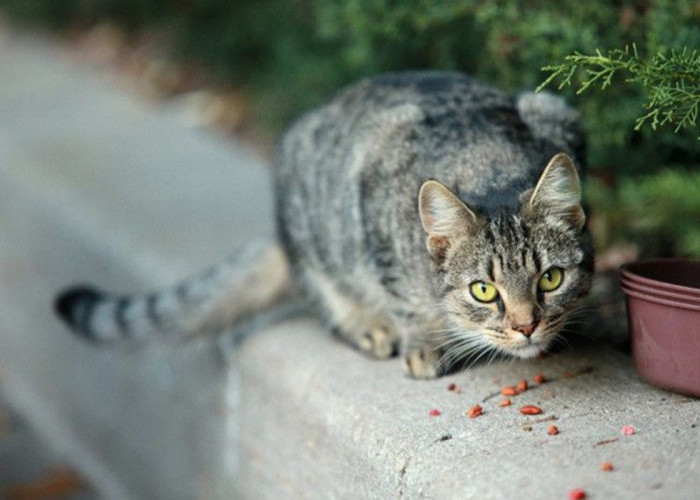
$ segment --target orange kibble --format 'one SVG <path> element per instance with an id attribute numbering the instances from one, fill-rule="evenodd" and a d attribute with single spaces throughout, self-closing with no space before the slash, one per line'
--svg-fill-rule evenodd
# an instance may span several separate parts
<path id="1" fill-rule="evenodd" d="M 542 413 L 542 409 L 534 405 L 527 405 L 520 408 L 520 412 L 523 414 L 528 415 L 537 415 Z"/>
<path id="2" fill-rule="evenodd" d="M 519 381 L 516 387 L 516 390 L 519 392 L 523 392 L 527 390 L 528 388 L 528 383 L 527 381 L 523 379 L 524 380 Z"/>
<path id="3" fill-rule="evenodd" d="M 500 407 L 506 407 L 511 405 L 511 400 L 507 398 L 504 398 L 499 404 Z"/>
<path id="4" fill-rule="evenodd" d="M 555 435 L 559 434 L 559 428 L 554 425 L 550 425 L 548 429 L 548 434 L 551 435 Z"/>
<path id="5" fill-rule="evenodd" d="M 468 410 L 467 414 L 469 418 L 475 418 L 480 416 L 483 415 L 483 408 L 479 405 L 477 404 Z"/>
<path id="6" fill-rule="evenodd" d="M 614 468 L 612 463 L 605 461 L 601 466 L 601 470 L 608 472 L 612 471 Z"/>
<path id="7" fill-rule="evenodd" d="M 512 386 L 503 386 L 501 390 L 501 394 L 505 396 L 514 396 L 518 394 L 518 392 L 516 388 Z"/>
<path id="8" fill-rule="evenodd" d="M 542 384 L 546 382 L 547 380 L 545 376 L 540 373 L 539 373 L 533 376 L 533 382 L 537 384 Z"/>

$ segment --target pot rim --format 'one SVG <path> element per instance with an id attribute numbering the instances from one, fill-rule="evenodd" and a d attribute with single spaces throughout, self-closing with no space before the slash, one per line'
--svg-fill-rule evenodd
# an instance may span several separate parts
<path id="1" fill-rule="evenodd" d="M 637 290 L 631 289 L 623 284 L 621 287 L 624 293 L 630 297 L 645 301 L 682 309 L 700 312 L 700 303 L 682 302 L 671 300 Z"/>
<path id="2" fill-rule="evenodd" d="M 676 293 L 685 294 L 689 299 L 700 298 L 700 287 L 683 285 L 644 276 L 643 272 L 644 266 L 667 265 L 677 265 L 688 264 L 700 267 L 700 260 L 695 259 L 675 258 L 668 258 L 666 259 L 652 259 L 633 262 L 625 264 L 620 267 L 620 272 L 623 279 L 649 287 L 659 288 L 665 291 L 670 291 Z"/>

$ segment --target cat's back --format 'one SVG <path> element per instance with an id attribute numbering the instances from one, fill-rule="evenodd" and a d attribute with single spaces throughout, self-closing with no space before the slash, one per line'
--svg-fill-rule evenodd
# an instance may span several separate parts
<path id="1" fill-rule="evenodd" d="M 324 176 L 336 183 L 342 179 L 350 180 L 357 175 L 374 175 L 376 168 L 417 178 L 437 178 L 454 187 L 465 199 L 478 205 L 493 197 L 494 190 L 519 188 L 537 178 L 546 161 L 555 153 L 565 151 L 580 160 L 582 143 L 577 125 L 578 115 L 559 98 L 547 93 L 527 93 L 514 97 L 460 73 L 437 71 L 409 71 L 382 75 L 366 79 L 341 91 L 330 103 L 303 116 L 291 128 L 282 141 L 277 163 L 278 176 L 304 178 Z"/>

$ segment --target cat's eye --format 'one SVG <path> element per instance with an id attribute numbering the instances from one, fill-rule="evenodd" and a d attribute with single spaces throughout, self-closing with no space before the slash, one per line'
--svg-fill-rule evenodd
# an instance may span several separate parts
<path id="1" fill-rule="evenodd" d="M 470 291 L 472 295 L 477 301 L 487 303 L 493 302 L 498 296 L 498 292 L 496 288 L 493 284 L 482 281 L 476 281 L 470 285 Z"/>
<path id="2" fill-rule="evenodd" d="M 557 267 L 553 267 L 546 271 L 540 278 L 538 285 L 539 289 L 544 292 L 550 292 L 557 289 L 561 285 L 563 278 L 563 270 Z"/>

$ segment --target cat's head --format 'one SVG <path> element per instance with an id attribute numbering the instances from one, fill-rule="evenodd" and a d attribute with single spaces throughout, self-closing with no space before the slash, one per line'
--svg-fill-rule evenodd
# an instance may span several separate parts
<path id="1" fill-rule="evenodd" d="M 424 182 L 419 194 L 420 217 L 426 234 L 426 246 L 432 262 L 443 311 L 454 332 L 447 346 L 449 358 L 464 358 L 486 351 L 496 351 L 521 358 L 534 357 L 547 348 L 558 334 L 577 302 L 590 289 L 593 260 L 582 207 L 579 178 L 573 162 L 566 154 L 558 154 L 549 162 L 536 185 L 520 195 L 519 208 L 508 210 L 486 217 L 464 203 L 445 186 L 434 180 Z"/>

